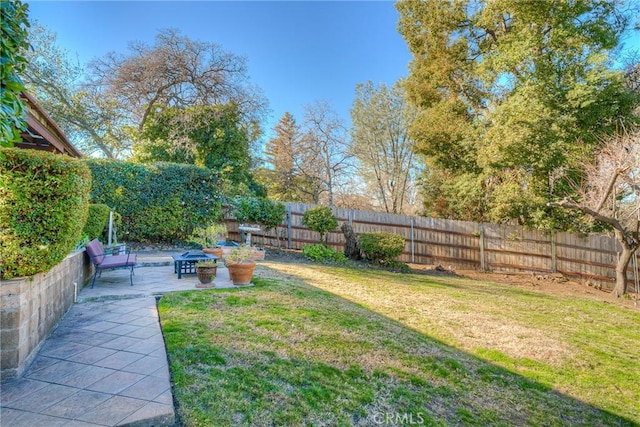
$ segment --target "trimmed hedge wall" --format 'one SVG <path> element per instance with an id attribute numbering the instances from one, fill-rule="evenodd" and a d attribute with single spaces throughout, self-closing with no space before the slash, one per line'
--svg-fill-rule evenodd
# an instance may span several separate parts
<path id="1" fill-rule="evenodd" d="M 89 204 L 89 210 L 88 217 L 82 233 L 85 236 L 90 240 L 97 238 L 101 238 L 103 232 L 107 225 L 109 217 L 110 207 L 104 204 Z"/>
<path id="2" fill-rule="evenodd" d="M 195 166 L 162 162 L 142 165 L 115 160 L 95 159 L 86 159 L 93 176 L 93 185 L 91 191 L 92 202 L 106 204 L 121 215 L 121 225 L 117 237 L 122 241 L 145 242 L 170 242 L 187 240 L 196 226 L 208 225 L 220 219 L 221 215 L 221 201 L 218 176 L 208 169 Z"/>
<path id="3" fill-rule="evenodd" d="M 62 155 L 56 155 L 41 151 L 12 148 L 0 149 L 0 276 L 4 279 L 23 276 L 28 276 L 47 271 L 64 259 L 81 239 L 81 235 L 88 213 L 91 178 L 90 171 L 82 161 Z"/>

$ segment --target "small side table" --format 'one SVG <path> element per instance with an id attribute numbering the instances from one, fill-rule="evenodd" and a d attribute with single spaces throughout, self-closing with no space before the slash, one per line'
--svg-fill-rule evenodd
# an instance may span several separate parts
<path id="1" fill-rule="evenodd" d="M 214 260 L 212 261 L 217 262 L 217 257 L 213 255 L 204 253 L 200 251 L 192 251 L 177 255 L 171 255 L 174 260 L 174 273 L 178 273 L 178 279 L 182 279 L 182 274 L 196 274 L 196 263 L 199 261 Z"/>

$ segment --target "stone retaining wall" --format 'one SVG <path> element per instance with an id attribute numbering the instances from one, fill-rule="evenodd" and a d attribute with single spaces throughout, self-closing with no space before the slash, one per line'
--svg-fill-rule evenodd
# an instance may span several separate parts
<path id="1" fill-rule="evenodd" d="M 43 342 L 74 302 L 75 283 L 79 292 L 92 273 L 91 263 L 83 250 L 69 255 L 67 258 L 47 272 L 28 277 L 7 280 L 0 282 L 0 380 L 19 377 L 35 356 Z"/>

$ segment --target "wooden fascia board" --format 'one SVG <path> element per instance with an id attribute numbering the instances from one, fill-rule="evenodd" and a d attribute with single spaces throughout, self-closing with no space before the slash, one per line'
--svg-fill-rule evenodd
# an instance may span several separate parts
<path id="1" fill-rule="evenodd" d="M 63 153 L 66 153 L 78 158 L 82 157 L 82 155 L 73 144 L 69 141 L 64 133 L 55 122 L 42 108 L 37 102 L 33 96 L 26 92 L 22 92 L 22 96 L 27 100 L 28 105 L 28 109 L 33 109 L 42 117 L 53 130 L 53 132 L 49 131 L 29 110 L 27 114 L 27 121 L 28 125 L 32 125 L 32 122 L 37 122 L 39 126 L 38 127 L 32 126 L 34 130 L 35 130 L 49 142 L 57 148 Z M 51 139 L 39 130 L 44 128 L 46 133 L 52 137 Z M 62 143 L 63 149 L 59 148 Z"/>
<path id="2" fill-rule="evenodd" d="M 29 127 L 33 129 L 46 140 L 50 144 L 57 148 L 56 149 L 62 153 L 67 153 L 67 147 L 59 141 L 59 138 L 48 130 L 45 126 L 43 126 L 31 112 L 27 112 L 27 123 Z"/>

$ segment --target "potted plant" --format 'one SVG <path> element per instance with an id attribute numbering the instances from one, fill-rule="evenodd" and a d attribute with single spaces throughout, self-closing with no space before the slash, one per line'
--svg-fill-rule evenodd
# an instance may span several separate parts
<path id="1" fill-rule="evenodd" d="M 192 238 L 195 242 L 201 245 L 204 253 L 212 254 L 218 258 L 222 257 L 223 250 L 221 246 L 218 245 L 218 242 L 226 239 L 228 233 L 226 224 L 221 223 L 215 223 L 205 227 L 199 227 L 195 229 Z"/>
<path id="2" fill-rule="evenodd" d="M 256 263 L 252 258 L 252 249 L 243 245 L 233 249 L 225 258 L 225 264 L 229 270 L 230 277 L 234 285 L 249 285 L 256 265 Z"/>
<path id="3" fill-rule="evenodd" d="M 215 286 L 211 284 L 216 275 L 217 271 L 217 265 L 215 260 L 208 260 L 206 261 L 200 261 L 196 263 L 196 270 L 197 276 L 200 282 L 200 285 L 197 284 L 196 287 L 201 288 L 209 288 Z"/>

